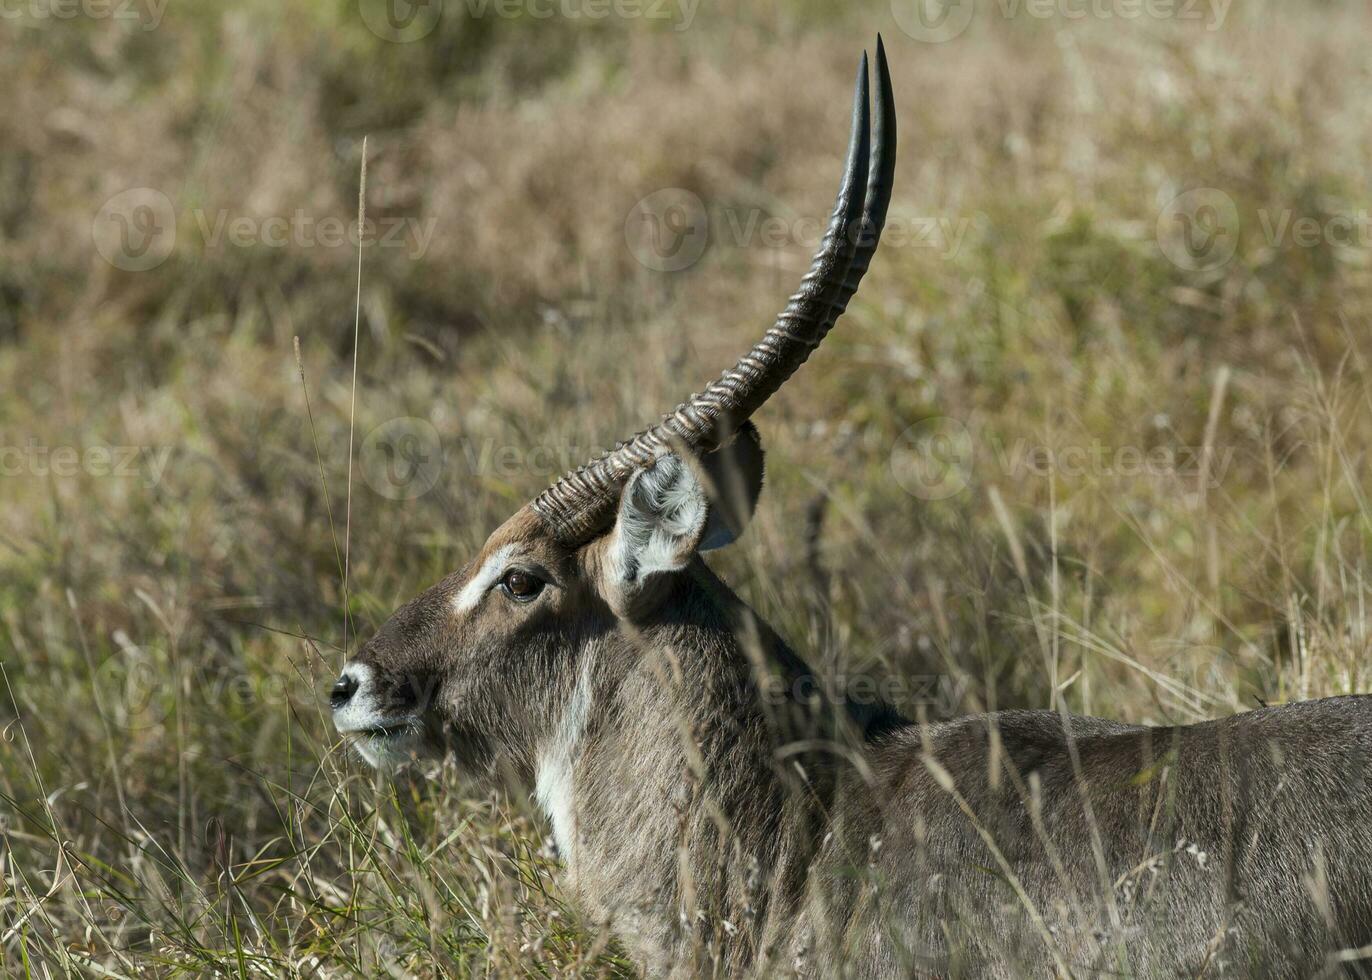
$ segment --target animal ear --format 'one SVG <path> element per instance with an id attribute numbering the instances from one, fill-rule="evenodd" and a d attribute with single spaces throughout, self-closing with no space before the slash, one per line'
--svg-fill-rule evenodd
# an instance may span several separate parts
<path id="1" fill-rule="evenodd" d="M 637 583 L 656 573 L 684 569 L 696 552 L 721 547 L 738 538 L 754 511 L 763 481 L 763 454 L 759 437 L 753 425 L 747 423 L 727 445 L 698 459 L 682 452 L 663 456 L 631 476 L 623 491 L 609 549 L 615 576 L 622 585 Z"/>
<path id="2" fill-rule="evenodd" d="M 731 440 L 716 450 L 692 462 L 711 506 L 705 534 L 697 550 L 705 551 L 729 545 L 741 535 L 752 517 L 763 486 L 764 474 L 764 454 L 758 429 L 750 422 L 745 422 Z"/>
<path id="3" fill-rule="evenodd" d="M 626 586 L 639 584 L 656 573 L 678 570 L 686 566 L 704 538 L 709 521 L 710 505 L 697 474 L 678 455 L 670 454 L 658 458 L 650 465 L 637 471 L 625 485 L 609 547 L 613 573 L 619 584 Z"/>

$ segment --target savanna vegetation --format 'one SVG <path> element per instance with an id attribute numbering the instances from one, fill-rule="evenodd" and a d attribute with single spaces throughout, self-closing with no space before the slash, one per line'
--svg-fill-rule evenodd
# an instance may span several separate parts
<path id="1" fill-rule="evenodd" d="M 1047 5 L 984 0 L 965 29 L 939 42 L 923 39 L 910 2 L 453 3 L 399 10 L 369 1 L 24 3 L 0 13 L 0 546 L 0 972 L 17 977 L 632 975 L 631 965 L 556 890 L 555 859 L 533 806 L 443 771 L 380 782 L 335 739 L 324 696 L 345 655 L 402 601 L 466 560 L 496 525 L 565 468 L 638 428 L 727 365 L 767 326 L 807 264 L 838 173 L 855 58 L 881 30 L 891 56 L 903 135 L 890 234 L 853 306 L 824 348 L 757 419 L 769 451 L 769 486 L 746 538 L 711 563 L 834 683 L 882 694 L 911 716 L 1051 705 L 1138 722 L 1188 722 L 1270 703 L 1369 689 L 1372 246 L 1372 108 L 1367 9 L 1355 2 Z M 660 236 L 703 230 L 698 256 L 664 262 Z M 353 241 L 365 139 L 368 236 Z"/>

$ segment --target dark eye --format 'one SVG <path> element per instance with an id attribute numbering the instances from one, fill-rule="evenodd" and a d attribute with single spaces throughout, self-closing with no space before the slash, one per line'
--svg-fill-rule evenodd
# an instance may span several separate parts
<path id="1" fill-rule="evenodd" d="M 527 572 L 519 570 L 511 570 L 505 574 L 501 582 L 501 586 L 506 594 L 518 601 L 525 602 L 530 601 L 539 595 L 543 589 L 545 584 L 541 579 Z"/>

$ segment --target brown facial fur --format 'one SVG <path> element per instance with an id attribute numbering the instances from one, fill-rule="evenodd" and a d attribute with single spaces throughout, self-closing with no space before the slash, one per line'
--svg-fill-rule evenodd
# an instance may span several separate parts
<path id="1" fill-rule="evenodd" d="M 557 544 L 543 529 L 537 517 L 526 506 L 493 533 L 477 557 L 399 609 L 354 659 L 377 670 L 386 711 L 407 708 L 406 692 L 414 692 L 427 716 L 425 747 L 432 754 L 451 752 L 473 769 L 506 768 L 526 779 L 532 773 L 531 748 L 556 699 L 554 677 L 573 667 L 579 634 L 609 628 L 608 611 L 593 596 L 577 554 Z M 517 603 L 493 588 L 465 613 L 455 607 L 462 590 L 492 557 L 508 547 L 514 550 L 507 563 L 534 571 L 549 582 L 540 596 L 528 604 Z"/>

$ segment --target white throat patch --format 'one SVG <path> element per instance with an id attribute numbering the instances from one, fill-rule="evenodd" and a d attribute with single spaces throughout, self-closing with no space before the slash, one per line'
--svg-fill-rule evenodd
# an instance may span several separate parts
<path id="1" fill-rule="evenodd" d="M 539 753 L 536 766 L 535 794 L 541 809 L 552 823 L 554 838 L 563 861 L 570 867 L 573 861 L 573 847 L 576 839 L 575 794 L 573 766 L 591 707 L 591 655 L 589 649 L 585 654 L 578 676 L 577 684 L 551 737 Z"/>

